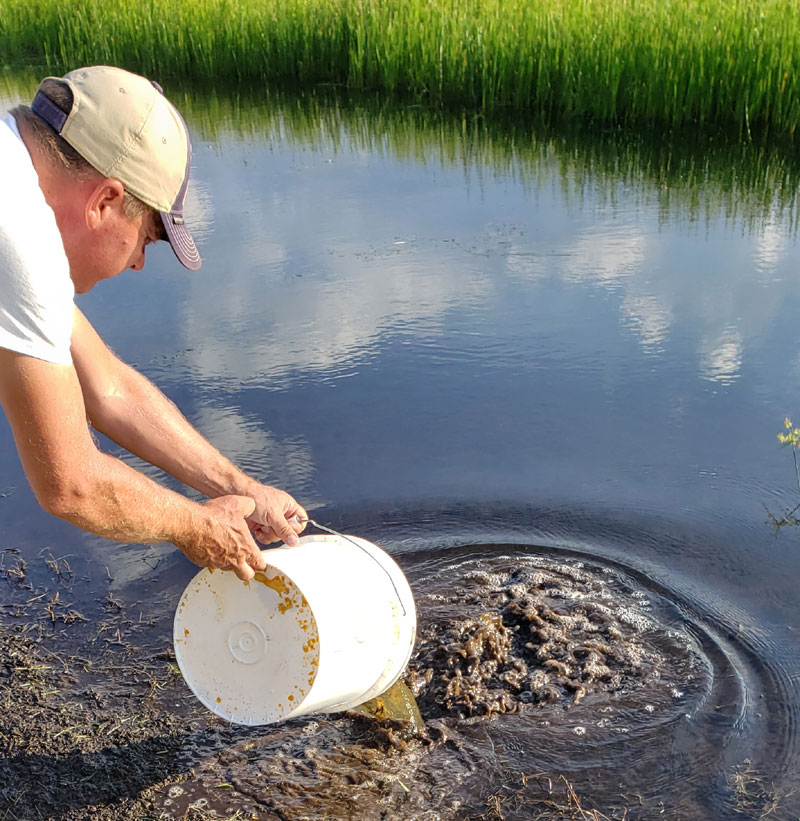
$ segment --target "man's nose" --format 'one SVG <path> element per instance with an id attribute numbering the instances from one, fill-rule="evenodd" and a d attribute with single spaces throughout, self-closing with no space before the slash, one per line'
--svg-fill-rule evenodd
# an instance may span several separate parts
<path id="1" fill-rule="evenodd" d="M 143 249 L 129 267 L 132 270 L 137 271 L 141 270 L 144 266 L 145 262 L 145 253 Z"/>

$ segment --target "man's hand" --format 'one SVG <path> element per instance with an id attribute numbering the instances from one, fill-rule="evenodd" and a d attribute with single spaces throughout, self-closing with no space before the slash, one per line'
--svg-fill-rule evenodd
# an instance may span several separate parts
<path id="1" fill-rule="evenodd" d="M 186 538 L 175 541 L 176 546 L 180 548 L 189 559 L 200 566 L 233 570 L 241 580 L 252 579 L 255 571 L 265 569 L 266 563 L 250 532 L 246 518 L 253 513 L 255 506 L 253 499 L 241 496 L 223 496 L 208 501 L 201 507 L 204 514 L 200 526 L 192 531 Z"/>
<path id="2" fill-rule="evenodd" d="M 248 489 L 248 494 L 255 502 L 255 509 L 249 517 L 248 522 L 256 538 L 263 544 L 280 541 L 290 546 L 296 546 L 298 542 L 297 535 L 305 528 L 308 517 L 307 512 L 288 493 L 267 485 L 255 485 Z"/>

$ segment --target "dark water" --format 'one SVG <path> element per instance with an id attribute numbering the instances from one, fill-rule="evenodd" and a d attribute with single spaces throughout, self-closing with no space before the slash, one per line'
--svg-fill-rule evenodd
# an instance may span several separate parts
<path id="1" fill-rule="evenodd" d="M 406 570 L 417 598 L 421 636 L 456 634 L 465 620 L 499 612 L 509 587 L 546 569 L 560 577 L 547 595 L 565 613 L 578 599 L 602 608 L 653 668 L 612 690 L 590 692 L 577 703 L 563 695 L 492 717 L 433 711 L 438 743 L 414 746 L 403 756 L 364 763 L 373 777 L 357 800 L 338 794 L 342 816 L 462 818 L 502 798 L 506 817 L 530 818 L 536 774 L 565 775 L 588 805 L 627 818 L 800 818 L 798 722 L 800 530 L 768 523 L 800 501 L 791 454 L 776 441 L 785 416 L 800 418 L 800 349 L 796 187 L 800 172 L 785 150 L 730 146 L 715 138 L 665 139 L 657 145 L 616 134 L 546 136 L 519 125 L 494 129 L 479 121 L 308 100 L 235 101 L 211 95 L 186 98 L 195 139 L 194 208 L 205 266 L 197 275 L 179 269 L 167 248 L 148 251 L 148 268 L 104 284 L 78 302 L 112 347 L 156 382 L 218 448 L 255 475 L 289 490 L 322 522 L 366 537 L 390 551 Z M 77 558 L 88 592 L 110 576 L 120 599 L 147 600 L 169 637 L 172 610 L 195 568 L 168 547 L 116 546 L 77 532 L 40 512 L 27 488 L 6 426 L 0 430 L 0 539 L 32 559 L 45 547 Z M 340 752 L 351 731 L 343 720 L 318 717 L 265 731 L 259 765 L 232 755 L 231 769 L 258 791 L 276 790 L 287 818 L 334 816 L 317 791 L 321 774 L 352 771 L 354 761 Z M 198 777 L 180 795 L 201 798 L 206 788 Z M 301 769 L 314 750 L 316 770 Z"/>

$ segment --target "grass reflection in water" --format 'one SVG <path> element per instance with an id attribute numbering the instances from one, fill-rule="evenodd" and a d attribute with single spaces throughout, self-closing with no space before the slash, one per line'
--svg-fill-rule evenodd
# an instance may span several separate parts
<path id="1" fill-rule="evenodd" d="M 559 167 L 561 188 L 568 205 L 581 205 L 590 189 L 595 206 L 656 209 L 662 224 L 678 221 L 703 224 L 722 219 L 747 233 L 759 232 L 778 222 L 797 231 L 800 157 L 790 143 L 766 137 L 744 141 L 716 130 L 678 129 L 657 133 L 582 125 L 546 127 L 530 119 L 498 114 L 489 117 L 465 110 L 456 112 L 415 105 L 400 105 L 376 95 L 351 94 L 323 85 L 300 95 L 253 87 L 187 86 L 173 82 L 166 91 L 186 117 L 196 140 L 216 142 L 231 136 L 265 146 L 282 141 L 313 149 L 358 151 L 447 168 L 459 167 L 479 177 L 489 174 L 509 178 L 535 190 L 550 181 L 554 162 Z M 7 105 L 31 99 L 40 75 L 36 72 L 0 73 L 0 101 Z"/>

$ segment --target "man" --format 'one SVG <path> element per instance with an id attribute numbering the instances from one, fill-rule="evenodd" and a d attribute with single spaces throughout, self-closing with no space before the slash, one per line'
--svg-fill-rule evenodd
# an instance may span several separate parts
<path id="1" fill-rule="evenodd" d="M 281 540 L 294 545 L 308 515 L 290 495 L 246 476 L 204 439 L 157 388 L 111 352 L 73 302 L 74 293 L 85 293 L 101 280 L 144 265 L 147 245 L 160 239 L 168 240 L 181 263 L 194 271 L 202 263 L 182 217 L 192 149 L 184 121 L 155 83 L 120 69 L 100 66 L 81 69 L 42 82 L 30 108 L 17 106 L 0 125 L 0 401 L 10 424 L 24 470 L 40 504 L 47 511 L 93 533 L 124 542 L 170 541 L 200 566 L 231 569 L 244 580 L 266 565 L 251 533 L 264 543 Z M 201 505 L 167 489 L 117 459 L 98 451 L 86 421 L 115 442 L 211 498 Z"/>

